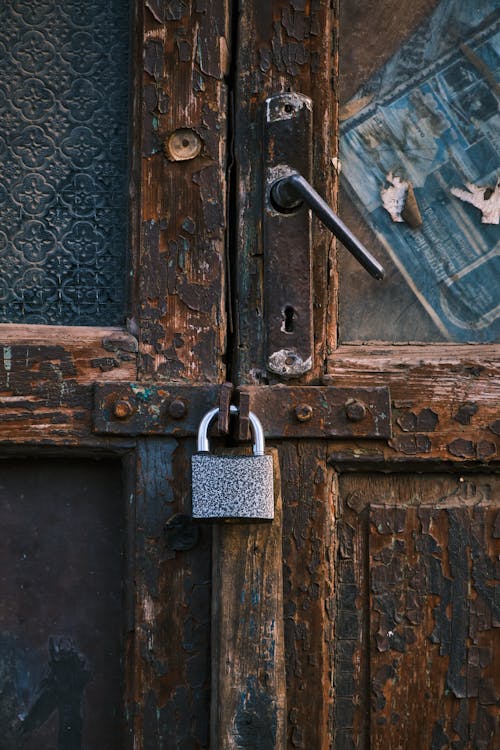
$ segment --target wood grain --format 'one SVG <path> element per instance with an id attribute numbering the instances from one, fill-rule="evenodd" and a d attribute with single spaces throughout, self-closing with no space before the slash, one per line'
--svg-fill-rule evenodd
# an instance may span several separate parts
<path id="1" fill-rule="evenodd" d="M 331 85 L 336 69 L 336 51 L 333 30 L 336 17 L 331 2 L 296 3 L 289 0 L 256 0 L 242 5 L 239 20 L 235 88 L 234 187 L 235 219 L 236 223 L 232 261 L 235 271 L 234 308 L 236 325 L 235 338 L 234 380 L 238 383 L 258 383 L 270 378 L 266 370 L 265 343 L 265 317 L 263 285 L 262 210 L 263 173 L 260 156 L 262 152 L 262 109 L 266 97 L 281 91 L 295 91 L 313 99 L 313 170 L 315 187 L 328 201 L 333 201 L 335 173 L 331 161 L 336 152 L 336 100 Z M 330 233 L 313 222 L 314 267 L 313 271 L 315 358 L 314 369 L 303 378 L 303 382 L 313 382 L 322 370 L 325 355 L 327 318 L 331 294 L 328 263 L 331 240 Z M 291 303 L 293 307 L 294 277 L 286 264 L 281 270 L 281 284 L 290 288 Z"/>
<path id="2" fill-rule="evenodd" d="M 373 475 L 346 475 L 340 478 L 340 513 L 337 550 L 336 689 L 337 748 L 437 747 L 479 747 L 494 750 L 498 739 L 498 696 L 500 691 L 498 657 L 500 631 L 498 606 L 494 594 L 498 548 L 498 478 L 490 475 L 383 476 Z"/>
<path id="3" fill-rule="evenodd" d="M 287 668 L 287 746 L 290 750 L 315 748 L 325 750 L 331 749 L 333 733 L 332 697 L 334 600 L 334 568 L 335 478 L 326 465 L 326 444 L 320 441 L 285 441 L 279 446 L 284 510 L 283 544 L 286 670 Z"/>
<path id="4" fill-rule="evenodd" d="M 232 524 L 213 524 L 212 610 L 212 696 L 211 747 L 227 750 L 236 750 L 251 747 L 257 750 L 284 750 L 286 738 L 286 697 L 283 619 L 282 534 L 282 508 L 278 452 L 273 449 L 275 498 L 275 519 L 270 523 Z"/>
<path id="5" fill-rule="evenodd" d="M 210 668 L 210 557 L 211 541 L 210 526 L 200 526 L 197 533 L 165 534 L 165 524 L 190 513 L 189 470 L 192 441 L 175 441 L 155 438 L 138 440 L 135 473 L 135 550 L 131 573 L 134 582 L 135 618 L 129 634 L 129 669 L 127 710 L 133 718 L 133 750 L 159 750 L 163 748 L 191 747 L 195 750 L 208 747 L 209 738 Z"/>
<path id="6" fill-rule="evenodd" d="M 446 460 L 455 462 L 466 461 L 486 462 L 495 460 L 499 453 L 500 385 L 500 357 L 497 345 L 439 345 L 395 346 L 379 344 L 371 346 L 342 346 L 329 360 L 329 375 L 324 379 L 328 384 L 340 386 L 355 383 L 360 386 L 388 385 L 391 393 L 393 421 L 393 439 L 386 445 L 367 444 L 364 452 L 380 459 L 406 461 L 416 458 L 420 461 Z M 340 454 L 343 449 L 339 443 L 334 450 Z M 364 447 L 357 446 L 360 458 Z"/>
<path id="7" fill-rule="evenodd" d="M 143 7 L 143 75 L 139 97 L 142 104 L 140 125 L 142 161 L 137 181 L 140 210 L 140 236 L 133 263 L 134 285 L 134 312 L 133 325 L 137 327 L 140 344 L 140 368 L 143 375 L 171 380 L 197 380 L 211 382 L 222 380 L 226 330 L 225 315 L 225 236 L 226 228 L 225 171 L 227 103 L 225 77 L 228 71 L 229 19 L 227 0 L 161 3 L 156 0 L 145 0 Z M 183 153 L 184 141 L 188 152 L 192 140 L 200 145 L 200 153 Z M 180 130 L 179 153 L 167 146 Z"/>
<path id="8" fill-rule="evenodd" d="M 61 327 L 51 326 L 26 326 L 20 325 L 0 325 L 0 440 L 6 444 L 39 443 L 75 444 L 81 442 L 96 443 L 92 430 L 93 383 L 104 380 L 117 381 L 136 377 L 137 340 L 126 331 L 118 328 Z"/>

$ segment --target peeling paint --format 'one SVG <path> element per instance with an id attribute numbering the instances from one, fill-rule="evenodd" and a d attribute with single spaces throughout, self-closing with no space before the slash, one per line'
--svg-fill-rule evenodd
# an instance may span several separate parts
<path id="1" fill-rule="evenodd" d="M 465 202 L 469 203 L 480 211 L 482 216 L 480 221 L 484 224 L 500 224 L 500 180 L 493 188 L 478 185 L 468 182 L 466 184 L 467 190 L 456 188 L 451 188 L 451 194 Z"/>
<path id="2" fill-rule="evenodd" d="M 420 213 L 413 188 L 411 183 L 390 172 L 385 179 L 389 182 L 389 187 L 382 188 L 380 192 L 383 205 L 390 215 L 393 222 L 405 222 L 411 227 L 416 228 L 422 224 L 422 217 Z"/>
<path id="3" fill-rule="evenodd" d="M 312 367 L 312 358 L 308 356 L 307 360 L 303 360 L 300 354 L 295 349 L 291 348 L 278 351 L 270 355 L 268 362 L 268 369 L 278 374 L 282 377 L 297 377 L 309 371 Z"/>

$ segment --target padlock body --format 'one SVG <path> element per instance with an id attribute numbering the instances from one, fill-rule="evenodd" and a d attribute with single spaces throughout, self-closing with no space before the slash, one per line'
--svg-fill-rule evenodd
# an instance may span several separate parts
<path id="1" fill-rule="evenodd" d="M 274 516 L 273 460 L 271 455 L 258 456 L 252 455 L 214 455 L 200 452 L 192 457 L 192 517 L 200 519 L 239 519 L 272 520 Z"/>

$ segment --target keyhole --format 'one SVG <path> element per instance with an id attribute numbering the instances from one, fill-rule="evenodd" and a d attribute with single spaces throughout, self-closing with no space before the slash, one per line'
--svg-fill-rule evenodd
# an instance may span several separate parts
<path id="1" fill-rule="evenodd" d="M 291 306 L 286 306 L 284 309 L 284 331 L 287 333 L 293 333 L 294 331 L 295 309 Z"/>

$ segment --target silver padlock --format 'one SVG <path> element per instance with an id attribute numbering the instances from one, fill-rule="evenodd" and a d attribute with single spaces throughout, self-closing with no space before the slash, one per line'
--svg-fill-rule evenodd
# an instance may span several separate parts
<path id="1" fill-rule="evenodd" d="M 199 519 L 228 519 L 273 520 L 274 513 L 273 458 L 264 454 L 264 436 L 262 426 L 255 414 L 249 413 L 253 442 L 253 455 L 214 455 L 209 453 L 208 428 L 220 409 L 212 408 L 203 418 L 198 429 L 198 453 L 192 456 L 192 517 Z M 231 413 L 238 413 L 237 407 L 230 406 Z"/>

